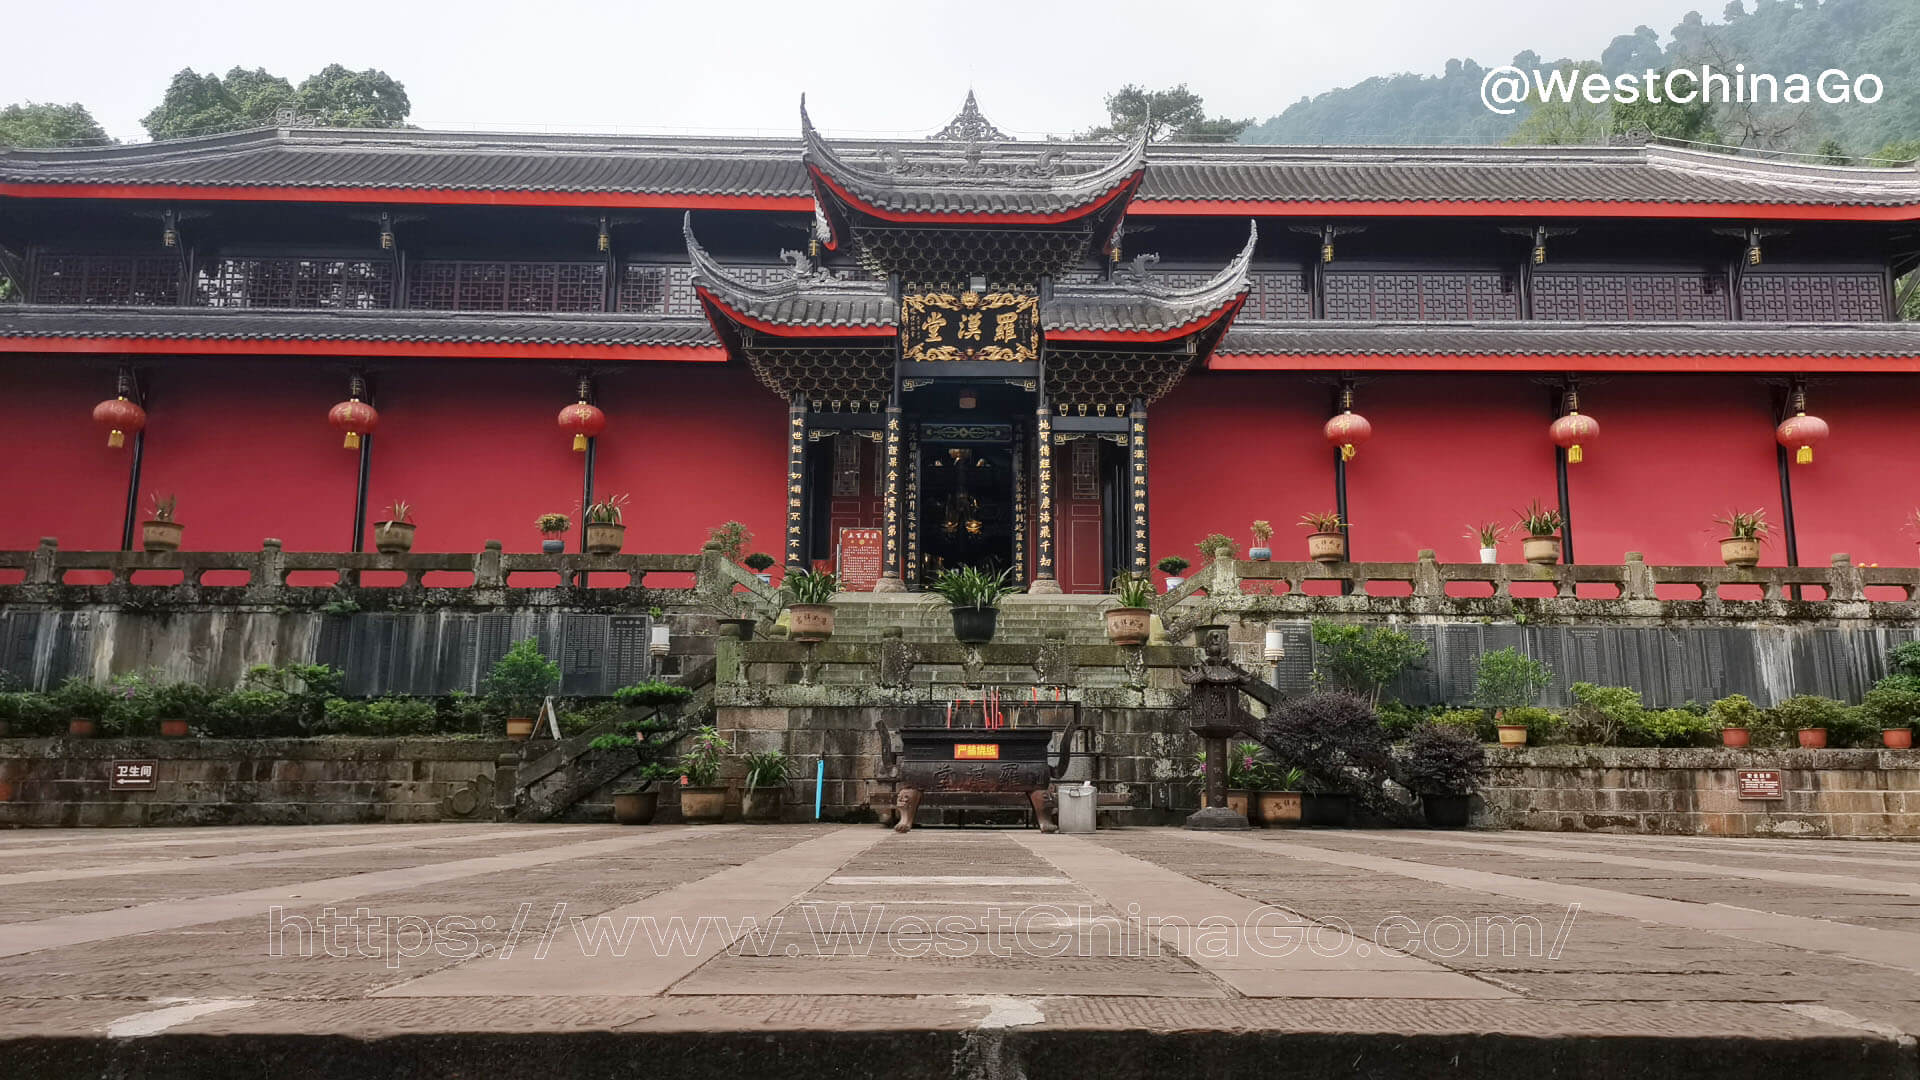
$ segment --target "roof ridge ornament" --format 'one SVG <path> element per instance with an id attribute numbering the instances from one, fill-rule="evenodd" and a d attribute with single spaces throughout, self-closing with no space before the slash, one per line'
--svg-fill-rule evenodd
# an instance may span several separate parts
<path id="1" fill-rule="evenodd" d="M 944 128 L 928 137 L 928 140 L 971 143 L 1015 141 L 983 116 L 978 107 L 974 92 L 969 88 L 961 109 Z"/>

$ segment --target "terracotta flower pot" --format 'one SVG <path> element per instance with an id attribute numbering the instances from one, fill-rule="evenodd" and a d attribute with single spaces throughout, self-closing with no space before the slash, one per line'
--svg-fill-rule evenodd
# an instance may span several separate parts
<path id="1" fill-rule="evenodd" d="M 1736 748 L 1748 747 L 1750 743 L 1750 734 L 1749 729 L 1742 727 L 1726 727 L 1721 730 L 1721 739 L 1723 747 Z"/>
<path id="2" fill-rule="evenodd" d="M 1727 537 L 1720 541 L 1723 561 L 1730 567 L 1750 568 L 1756 566 L 1760 557 L 1760 541 L 1755 538 Z"/>
<path id="3" fill-rule="evenodd" d="M 1250 824 L 1259 824 L 1258 805 L 1255 797 L 1256 793 L 1248 789 L 1228 789 L 1227 794 L 1227 807 L 1245 817 Z"/>
<path id="4" fill-rule="evenodd" d="M 75 718 L 69 718 L 68 737 L 78 739 L 85 739 L 95 737 L 96 724 L 93 719 Z"/>
<path id="5" fill-rule="evenodd" d="M 1316 532 L 1308 535 L 1307 539 L 1309 558 L 1313 561 L 1327 563 L 1340 562 L 1346 560 L 1346 535 L 1340 532 Z"/>
<path id="6" fill-rule="evenodd" d="M 374 523 L 374 538 L 377 551 L 382 554 L 400 554 L 410 551 L 414 540 L 416 525 L 412 523 L 392 521 Z"/>
<path id="7" fill-rule="evenodd" d="M 785 786 L 775 787 L 744 787 L 742 795 L 742 818 L 749 821 L 762 822 L 776 822 L 781 819 L 786 791 Z"/>
<path id="8" fill-rule="evenodd" d="M 1144 645 L 1150 637 L 1151 612 L 1148 608 L 1109 608 L 1104 614 L 1107 638 L 1112 644 L 1132 646 Z"/>
<path id="9" fill-rule="evenodd" d="M 1523 554 L 1526 562 L 1538 565 L 1555 565 L 1561 560 L 1561 544 L 1559 536 L 1528 536 L 1523 541 Z"/>
<path id="10" fill-rule="evenodd" d="M 658 793 L 651 791 L 640 792 L 616 792 L 613 796 L 613 812 L 616 823 L 623 825 L 648 825 L 657 811 Z"/>
<path id="11" fill-rule="evenodd" d="M 1256 797 L 1257 812 L 1262 826 L 1271 828 L 1298 827 L 1302 822 L 1302 794 L 1297 791 L 1259 791 Z"/>
<path id="12" fill-rule="evenodd" d="M 507 738 L 516 741 L 524 741 L 530 737 L 534 729 L 535 721 L 530 717 L 507 718 L 506 725 Z"/>
<path id="13" fill-rule="evenodd" d="M 1910 749 L 1912 745 L 1912 730 L 1909 726 L 1882 730 L 1883 745 L 1890 749 Z"/>
<path id="14" fill-rule="evenodd" d="M 607 555 L 619 553 L 624 545 L 625 524 L 599 523 L 586 523 L 585 528 L 586 546 L 588 554 Z"/>
<path id="15" fill-rule="evenodd" d="M 163 718 L 159 723 L 161 737 L 174 738 L 188 737 L 189 733 L 189 722 L 183 718 Z"/>
<path id="16" fill-rule="evenodd" d="M 1509 725 L 1503 724 L 1497 726 L 1498 740 L 1501 746 L 1525 746 L 1528 741 L 1528 728 L 1524 725 Z"/>
<path id="17" fill-rule="evenodd" d="M 682 819 L 689 824 L 701 824 L 718 823 L 724 818 L 728 788 L 724 786 L 684 786 L 678 789 Z"/>
<path id="18" fill-rule="evenodd" d="M 1809 728 L 1796 731 L 1798 747 L 1810 749 L 1827 748 L 1827 728 Z"/>
<path id="19" fill-rule="evenodd" d="M 789 606 L 789 640 L 801 642 L 814 642 L 825 641 L 833 634 L 835 626 L 834 608 L 830 605 L 797 604 Z"/>
<path id="20" fill-rule="evenodd" d="M 180 548 L 183 535 L 184 525 L 178 522 L 149 520 L 142 524 L 143 548 L 151 553 L 174 551 Z"/>

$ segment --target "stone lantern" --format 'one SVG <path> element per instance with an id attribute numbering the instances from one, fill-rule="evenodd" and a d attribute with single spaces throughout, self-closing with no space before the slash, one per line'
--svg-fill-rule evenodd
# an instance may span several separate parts
<path id="1" fill-rule="evenodd" d="M 1228 660 L 1229 632 L 1225 625 L 1205 625 L 1194 630 L 1204 654 L 1200 664 L 1181 673 L 1182 680 L 1190 687 L 1189 725 L 1204 742 L 1206 768 L 1202 806 L 1184 822 L 1187 828 L 1233 830 L 1250 828 L 1246 817 L 1226 806 L 1227 739 L 1251 731 L 1255 720 L 1240 704 L 1241 687 L 1249 677 Z"/>

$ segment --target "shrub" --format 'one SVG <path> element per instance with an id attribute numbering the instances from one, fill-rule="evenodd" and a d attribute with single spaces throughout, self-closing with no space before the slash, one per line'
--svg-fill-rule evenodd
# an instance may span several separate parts
<path id="1" fill-rule="evenodd" d="M 682 703 L 691 697 L 691 690 L 686 687 L 655 680 L 650 680 L 619 688 L 614 691 L 613 698 L 621 707 L 652 707 L 674 705 Z"/>
<path id="2" fill-rule="evenodd" d="M 1421 724 L 1429 722 L 1443 710 L 1433 707 L 1412 706 L 1398 701 L 1390 700 L 1378 704 L 1377 713 L 1382 728 L 1390 739 L 1403 739 Z"/>
<path id="3" fill-rule="evenodd" d="M 65 721 L 48 695 L 29 691 L 0 692 L 0 718 L 7 721 L 14 737 L 43 737 L 61 734 Z"/>
<path id="4" fill-rule="evenodd" d="M 1337 790 L 1353 786 L 1348 770 L 1384 775 L 1390 764 L 1387 736 L 1367 699 L 1348 694 L 1322 692 L 1284 703 L 1268 715 L 1261 729 L 1261 740 L 1278 761 L 1303 768 L 1316 783 Z"/>
<path id="5" fill-rule="evenodd" d="M 1486 710 L 1478 709 L 1453 709 L 1440 712 L 1431 721 L 1433 726 L 1470 733 L 1480 741 L 1492 741 L 1496 736 L 1495 726 Z"/>
<path id="6" fill-rule="evenodd" d="M 1426 643 L 1390 626 L 1364 626 L 1317 619 L 1312 622 L 1311 632 L 1315 647 L 1314 683 L 1321 690 L 1335 690 L 1366 697 L 1370 705 L 1377 705 L 1382 689 L 1402 672 L 1423 660 L 1430 651 Z"/>
<path id="7" fill-rule="evenodd" d="M 709 531 L 709 543 L 717 545 L 722 554 L 730 561 L 739 562 L 746 547 L 754 535 L 741 522 L 730 520 L 718 525 L 711 527 Z"/>
<path id="8" fill-rule="evenodd" d="M 1619 745 L 1625 728 L 1636 721 L 1644 710 L 1639 692 L 1627 687 L 1604 687 L 1585 682 L 1575 682 L 1569 689 L 1575 703 L 1566 714 L 1568 736 L 1576 743 L 1597 745 Z"/>
<path id="9" fill-rule="evenodd" d="M 1745 728 L 1750 732 L 1764 725 L 1763 711 L 1745 695 L 1736 693 L 1716 700 L 1708 707 L 1707 717 L 1717 730 L 1732 728 Z"/>
<path id="10" fill-rule="evenodd" d="M 1836 720 L 1829 726 L 1829 746 L 1856 748 L 1875 747 L 1882 745 L 1882 724 L 1879 716 L 1862 705 L 1843 709 Z"/>
<path id="11" fill-rule="evenodd" d="M 1888 654 L 1887 659 L 1888 669 L 1891 674 L 1920 677 L 1920 640 L 1904 642 L 1894 647 Z"/>
<path id="12" fill-rule="evenodd" d="M 325 700 L 323 707 L 327 730 L 339 734 L 384 737 L 425 735 L 433 732 L 437 725 L 437 711 L 433 702 L 417 697 L 395 695 L 372 699 L 354 699 L 332 698 Z"/>
<path id="13" fill-rule="evenodd" d="M 1238 549 L 1235 541 L 1222 533 L 1211 533 L 1196 544 L 1197 548 L 1202 557 L 1210 561 L 1235 558 Z"/>
<path id="14" fill-rule="evenodd" d="M 1704 715 L 1684 709 L 1643 710 L 1629 717 L 1622 727 L 1622 741 L 1629 745 L 1655 747 L 1678 747 L 1711 745 L 1717 741 L 1719 729 Z"/>
<path id="15" fill-rule="evenodd" d="M 584 704 L 570 701 L 561 704 L 558 709 L 558 725 L 563 739 L 584 734 L 598 727 L 613 723 L 622 711 L 622 706 L 616 701 L 604 700 Z"/>
<path id="16" fill-rule="evenodd" d="M 1881 680 L 1863 697 L 1860 708 L 1875 727 L 1875 731 L 1912 726 L 1920 718 L 1920 676 L 1896 673 Z"/>
<path id="17" fill-rule="evenodd" d="M 1527 727 L 1531 742 L 1541 744 L 1564 741 L 1567 725 L 1561 716 L 1546 708 L 1537 705 L 1505 709 L 1498 723 Z"/>
<path id="18" fill-rule="evenodd" d="M 1408 741 L 1403 781 L 1410 790 L 1423 795 L 1469 795 L 1484 781 L 1487 771 L 1485 749 L 1477 738 L 1463 730 L 1429 725 L 1416 729 Z"/>
<path id="19" fill-rule="evenodd" d="M 487 682 L 487 692 L 513 715 L 530 715 L 540 706 L 542 699 L 556 687 L 560 678 L 560 667 L 541 652 L 537 639 L 529 638 L 514 643 L 508 651 L 493 664 Z"/>
<path id="20" fill-rule="evenodd" d="M 1473 698 L 1474 703 L 1488 708 L 1501 709 L 1534 705 L 1551 681 L 1551 671 L 1546 665 L 1523 654 L 1516 648 L 1511 647 L 1483 653 L 1477 670 Z"/>
<path id="21" fill-rule="evenodd" d="M 1180 556 L 1174 555 L 1168 555 L 1161 558 L 1156 564 L 1156 568 L 1167 575 L 1176 576 L 1190 566 L 1189 561 Z"/>
<path id="22" fill-rule="evenodd" d="M 1791 737 L 1792 733 L 1803 729 L 1820 728 L 1834 729 L 1845 725 L 1847 706 L 1836 700 L 1817 695 L 1794 695 L 1769 710 L 1777 728 Z"/>

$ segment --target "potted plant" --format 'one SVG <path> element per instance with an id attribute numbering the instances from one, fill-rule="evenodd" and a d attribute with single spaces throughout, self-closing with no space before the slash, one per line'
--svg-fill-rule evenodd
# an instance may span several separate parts
<path id="1" fill-rule="evenodd" d="M 772 577 L 769 571 L 775 561 L 771 555 L 763 552 L 755 552 L 745 556 L 744 563 L 756 576 L 763 584 L 771 585 Z"/>
<path id="2" fill-rule="evenodd" d="M 629 499 L 628 494 L 615 494 L 602 501 L 588 504 L 582 511 L 587 553 L 597 555 L 618 554 L 624 545 L 623 509 Z"/>
<path id="3" fill-rule="evenodd" d="M 1727 529 L 1727 536 L 1720 540 L 1723 561 L 1730 567 L 1749 568 L 1756 566 L 1760 558 L 1760 550 L 1768 530 L 1764 508 L 1748 512 L 1730 511 L 1725 515 L 1714 517 L 1713 521 Z"/>
<path id="4" fill-rule="evenodd" d="M 1557 508 L 1547 509 L 1536 498 L 1525 509 L 1515 512 L 1518 519 L 1516 527 L 1524 533 L 1523 554 L 1526 561 L 1538 565 L 1552 565 L 1559 562 L 1561 549 L 1559 533 L 1564 523 L 1563 513 Z"/>
<path id="5" fill-rule="evenodd" d="M 1487 767 L 1484 748 L 1473 735 L 1461 729 L 1429 725 L 1418 727 L 1408 739 L 1404 784 L 1421 797 L 1423 813 L 1429 826 L 1437 828 L 1458 828 L 1468 824 L 1472 792 L 1486 779 Z"/>
<path id="6" fill-rule="evenodd" d="M 731 752 L 731 745 L 711 726 L 702 726 L 692 737 L 692 746 L 680 754 L 678 761 L 680 776 L 680 808 L 683 819 L 689 824 L 717 823 L 724 818 L 728 787 L 718 781 L 725 756 Z"/>
<path id="7" fill-rule="evenodd" d="M 1136 646 L 1146 644 L 1150 637 L 1153 593 L 1150 581 L 1124 572 L 1113 579 L 1110 599 L 1116 606 L 1108 608 L 1104 613 L 1106 633 L 1110 644 Z"/>
<path id="8" fill-rule="evenodd" d="M 950 607 L 956 639 L 964 644 L 980 645 L 990 642 L 995 634 L 1000 601 L 1020 588 L 1011 579 L 1011 567 L 993 573 L 971 566 L 942 570 L 928 587 L 931 597 L 946 601 Z"/>
<path id="9" fill-rule="evenodd" d="M 114 692 L 81 676 L 75 676 L 67 679 L 49 695 L 50 702 L 57 715 L 66 717 L 68 737 L 76 739 L 92 738 L 98 733 L 99 725 L 117 705 Z"/>
<path id="10" fill-rule="evenodd" d="M 203 714 L 212 706 L 216 693 L 193 683 L 177 682 L 153 686 L 149 692 L 149 705 L 158 719 L 160 736 L 167 738 L 182 738 L 190 735 L 190 720 Z"/>
<path id="11" fill-rule="evenodd" d="M 382 554 L 403 554 L 409 552 L 413 543 L 416 525 L 411 519 L 411 505 L 403 500 L 396 499 L 387 506 L 385 519 L 374 523 L 374 542 L 377 551 Z"/>
<path id="12" fill-rule="evenodd" d="M 1900 661 L 1897 652 L 1892 663 L 1895 672 L 1880 680 L 1864 696 L 1858 709 L 1862 717 L 1881 732 L 1882 745 L 1889 749 L 1910 749 L 1912 745 L 1912 725 L 1920 713 L 1920 677 L 1900 670 Z"/>
<path id="13" fill-rule="evenodd" d="M 634 826 L 649 825 L 656 815 L 658 806 L 658 792 L 649 788 L 656 781 L 678 776 L 677 769 L 667 764 L 651 763 L 643 767 L 640 776 L 628 784 L 612 791 L 613 811 L 616 824 Z M 601 740 L 609 736 L 601 736 L 592 744 L 599 748 Z"/>
<path id="14" fill-rule="evenodd" d="M 1731 748 L 1749 747 L 1753 729 L 1761 723 L 1762 717 L 1761 710 L 1746 695 L 1735 693 L 1717 700 L 1709 706 L 1707 714 L 1709 720 L 1719 729 L 1722 745 Z"/>
<path id="15" fill-rule="evenodd" d="M 1173 592 L 1183 584 L 1185 579 L 1179 575 L 1190 566 L 1189 561 L 1177 555 L 1170 555 L 1161 558 L 1156 565 L 1157 569 L 1167 575 L 1165 588 L 1168 593 Z"/>
<path id="16" fill-rule="evenodd" d="M 535 527 L 542 536 L 542 551 L 546 554 L 560 554 L 564 551 L 565 543 L 562 537 L 571 529 L 571 520 L 566 514 L 550 513 L 541 514 L 536 520 Z"/>
<path id="17" fill-rule="evenodd" d="M 1819 749 L 1827 747 L 1829 728 L 1840 726 L 1846 722 L 1847 706 L 1836 700 L 1818 695 L 1803 694 L 1790 697 L 1772 708 L 1773 724 L 1780 730 L 1794 732 L 1796 745 L 1805 749 Z"/>
<path id="18" fill-rule="evenodd" d="M 651 680 L 619 688 L 612 695 L 619 706 L 649 711 L 617 720 L 615 731 L 597 736 L 590 745 L 596 751 L 636 755 L 642 771 L 627 784 L 613 792 L 615 822 L 630 825 L 649 824 L 657 810 L 658 792 L 650 788 L 654 782 L 679 776 L 678 768 L 664 763 L 670 747 L 686 733 L 676 707 L 692 696 L 687 687 Z"/>
<path id="19" fill-rule="evenodd" d="M 1340 562 L 1346 560 L 1346 536 L 1344 531 L 1346 524 L 1336 511 L 1310 512 L 1301 516 L 1298 525 L 1309 530 L 1308 551 L 1311 560 L 1324 563 Z"/>
<path id="20" fill-rule="evenodd" d="M 785 792 L 795 767 L 793 760 L 782 750 L 774 749 L 745 755 L 743 759 L 746 771 L 742 799 L 742 817 L 750 821 L 773 822 L 781 819 Z"/>
<path id="21" fill-rule="evenodd" d="M 741 522 L 730 520 L 719 525 L 710 527 L 708 544 L 716 545 L 724 556 L 730 561 L 737 563 L 741 561 L 743 553 L 753 534 Z"/>
<path id="22" fill-rule="evenodd" d="M 1256 519 L 1251 525 L 1253 545 L 1249 550 L 1249 558 L 1255 561 L 1270 561 L 1272 554 L 1269 544 L 1274 531 L 1269 521 Z"/>
<path id="23" fill-rule="evenodd" d="M 670 654 L 671 648 L 670 631 L 671 627 L 660 607 L 649 607 L 649 654 L 654 657 L 664 657 Z"/>
<path id="24" fill-rule="evenodd" d="M 1510 647 L 1482 653 L 1476 673 L 1473 694 L 1474 704 L 1493 711 L 1501 745 L 1525 745 L 1528 737 L 1527 712 L 1551 683 L 1551 672 L 1546 665 L 1525 655 L 1517 648 Z"/>
<path id="25" fill-rule="evenodd" d="M 1306 774 L 1303 769 L 1296 767 L 1281 768 L 1276 763 L 1263 763 L 1265 772 L 1256 794 L 1257 815 L 1262 825 L 1269 828 L 1295 827 L 1301 825 L 1303 812 L 1303 788 Z"/>
<path id="26" fill-rule="evenodd" d="M 528 740 L 534 730 L 535 716 L 543 700 L 559 683 L 560 667 L 541 652 L 537 639 L 529 638 L 514 643 L 492 666 L 487 682 L 487 693 L 498 702 L 507 714 L 507 737 L 516 741 Z"/>
<path id="27" fill-rule="evenodd" d="M 151 496 L 149 516 L 142 526 L 143 546 L 146 551 L 152 553 L 175 551 L 181 547 L 184 526 L 175 520 L 177 496 L 169 494 L 165 496 L 156 493 Z"/>
<path id="28" fill-rule="evenodd" d="M 1469 531 L 1465 534 L 1467 539 L 1477 541 L 1479 547 L 1480 563 L 1485 564 L 1498 564 L 1498 546 L 1505 537 L 1506 528 L 1494 522 L 1485 522 L 1480 524 L 1469 526 Z"/>
<path id="29" fill-rule="evenodd" d="M 789 639 L 801 642 L 818 642 L 827 640 L 833 634 L 835 622 L 832 601 L 841 588 L 836 575 L 830 572 L 814 570 L 803 570 L 788 574 L 783 583 L 781 593 L 789 614 Z"/>
<path id="30" fill-rule="evenodd" d="M 1231 560 L 1237 556 L 1237 545 L 1232 539 L 1221 533 L 1212 533 L 1199 541 L 1196 547 L 1202 557 L 1211 563 L 1223 559 Z"/>

